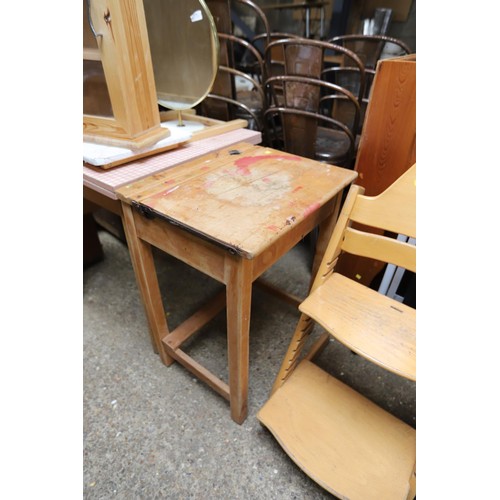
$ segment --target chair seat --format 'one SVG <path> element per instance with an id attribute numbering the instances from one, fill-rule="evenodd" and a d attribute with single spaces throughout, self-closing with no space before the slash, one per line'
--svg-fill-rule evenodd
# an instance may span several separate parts
<path id="1" fill-rule="evenodd" d="M 351 160 L 350 149 L 351 142 L 345 133 L 324 127 L 318 127 L 317 131 L 316 146 L 316 159 L 320 161 L 340 163 Z"/>
<path id="2" fill-rule="evenodd" d="M 303 471 L 324 488 L 337 497 L 355 500 L 406 499 L 410 488 L 410 479 L 415 461 L 416 433 L 414 429 L 376 405 L 354 390 L 328 374 L 310 361 L 304 360 L 297 367 L 283 385 L 274 393 L 257 414 L 259 421 L 268 428 L 289 456 Z"/>
<path id="3" fill-rule="evenodd" d="M 306 298 L 299 307 L 300 311 L 314 319 L 334 337 L 350 349 L 386 369 L 411 380 L 416 380 L 416 310 L 381 294 L 338 273 L 334 274 Z"/>

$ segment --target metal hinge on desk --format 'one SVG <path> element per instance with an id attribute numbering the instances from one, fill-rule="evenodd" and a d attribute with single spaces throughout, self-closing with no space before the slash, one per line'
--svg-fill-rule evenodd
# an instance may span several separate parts
<path id="1" fill-rule="evenodd" d="M 158 216 L 157 215 L 154 210 L 147 206 L 135 201 L 132 201 L 132 207 L 136 209 L 141 215 L 148 219 L 153 219 Z"/>
<path id="2" fill-rule="evenodd" d="M 233 255 L 245 256 L 244 252 L 239 247 L 227 244 L 215 238 L 209 236 L 187 225 L 173 219 L 160 212 L 159 212 L 148 206 L 136 201 L 131 201 L 131 205 L 135 209 L 144 217 L 151 220 L 157 218 L 181 229 L 203 240 L 210 242 L 210 243 L 223 248 Z"/>

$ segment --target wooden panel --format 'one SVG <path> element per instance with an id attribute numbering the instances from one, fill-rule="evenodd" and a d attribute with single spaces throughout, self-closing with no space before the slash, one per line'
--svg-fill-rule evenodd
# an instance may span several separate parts
<path id="1" fill-rule="evenodd" d="M 351 220 L 370 226 L 416 238 L 416 165 L 415 165 L 405 172 L 391 187 L 389 191 L 385 191 L 376 197 L 359 196 L 354 206 L 350 216 Z"/>
<path id="2" fill-rule="evenodd" d="M 142 0 L 92 0 L 91 5 L 91 20 L 98 35 L 97 40 L 113 111 L 113 118 L 106 118 L 84 115 L 83 128 L 85 139 L 106 144 L 117 145 L 117 141 L 124 147 L 134 149 L 148 146 L 169 135 L 168 129 L 162 128 L 160 122 L 145 18 Z M 86 17 L 86 5 L 84 1 L 84 20 Z M 88 34 L 84 43 L 89 44 Z"/>
<path id="3" fill-rule="evenodd" d="M 144 196 L 144 182 L 140 187 L 140 192 L 134 193 L 134 185 L 126 191 L 120 189 L 116 192 L 121 199 L 138 200 L 141 194 L 141 203 L 145 206 L 203 237 L 222 245 L 247 258 L 253 258 L 306 219 L 316 212 L 340 191 L 354 180 L 357 175 L 353 171 L 321 163 L 268 148 L 244 145 L 246 149 L 239 154 L 240 145 L 231 148 L 222 150 L 216 158 L 199 159 L 197 164 L 192 166 L 192 175 L 183 176 L 187 170 L 173 172 L 182 174 L 180 178 L 175 177 L 167 183 L 157 184 L 149 196 Z"/>
<path id="4" fill-rule="evenodd" d="M 319 287 L 300 305 L 299 309 L 317 321 L 338 340 L 364 357 L 392 372 L 412 380 L 416 379 L 416 310 L 391 299 L 354 281 L 335 273 Z"/>
<path id="5" fill-rule="evenodd" d="M 416 162 L 416 61 L 415 56 L 403 57 L 379 61 L 373 85 L 355 167 L 359 174 L 359 184 L 365 187 L 365 196 L 373 196 L 379 194 L 383 191 Z"/>
<path id="6" fill-rule="evenodd" d="M 371 234 L 348 228 L 345 233 L 345 238 L 342 244 L 342 249 L 352 254 L 367 257 L 396 265 L 415 272 L 416 270 L 416 247 L 410 244 L 398 241 L 395 239 L 376 234 Z"/>
<path id="7" fill-rule="evenodd" d="M 224 258 L 219 249 L 210 243 L 199 238 L 167 222 L 156 220 L 151 220 L 135 213 L 135 222 L 138 236 L 145 241 L 186 263 L 222 283 L 224 282 Z M 171 237 L 173 233 L 175 237 Z"/>
<path id="8" fill-rule="evenodd" d="M 378 63 L 359 147 L 355 168 L 359 175 L 356 183 L 364 187 L 366 196 L 375 196 L 382 192 L 416 162 L 416 57 L 412 56 L 383 60 Z M 375 276 L 381 271 L 382 265 L 372 260 L 347 255 L 341 257 L 337 266 L 337 271 L 366 285 L 370 284 Z"/>
<path id="9" fill-rule="evenodd" d="M 237 143 L 246 142 L 257 144 L 261 141 L 261 133 L 246 129 L 239 129 L 213 137 L 194 141 L 188 141 L 183 147 L 172 150 L 165 154 L 159 154 L 126 164 L 114 169 L 105 169 L 94 167 L 85 163 L 83 165 L 83 179 L 84 185 L 95 191 L 97 191 L 110 198 L 116 200 L 117 196 L 114 192 L 120 187 L 125 187 L 134 182 L 147 177 L 152 177 L 163 171 L 167 170 L 174 166 L 178 168 L 182 164 L 202 156 Z"/>
<path id="10" fill-rule="evenodd" d="M 405 499 L 410 489 L 409 481 L 415 461 L 415 430 L 383 410 L 355 391 L 329 375 L 309 361 L 302 361 L 283 386 L 276 391 L 257 414 L 259 421 L 270 430 L 292 460 L 320 485 L 340 499 L 376 500 L 394 498 Z"/>

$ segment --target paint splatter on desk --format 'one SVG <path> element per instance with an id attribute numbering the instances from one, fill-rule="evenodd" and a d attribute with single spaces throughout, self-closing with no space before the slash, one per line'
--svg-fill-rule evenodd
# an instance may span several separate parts
<path id="1" fill-rule="evenodd" d="M 333 198 L 344 187 L 350 184 L 356 177 L 355 172 L 267 148 L 242 143 L 137 182 L 117 190 L 118 197 L 124 201 L 147 208 L 151 213 L 212 240 L 237 249 L 245 257 L 252 258 L 272 243 L 280 235 L 312 215 Z"/>

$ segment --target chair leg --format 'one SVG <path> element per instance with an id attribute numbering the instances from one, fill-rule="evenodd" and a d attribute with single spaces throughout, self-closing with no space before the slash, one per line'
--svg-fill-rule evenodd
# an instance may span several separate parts
<path id="1" fill-rule="evenodd" d="M 416 474 L 415 469 L 414 469 L 410 477 L 409 483 L 410 487 L 409 492 L 407 498 L 407 500 L 413 500 L 416 496 Z"/>
<path id="2" fill-rule="evenodd" d="M 310 317 L 302 313 L 295 331 L 293 335 L 286 354 L 274 383 L 271 393 L 272 394 L 283 384 L 295 367 L 298 361 L 299 356 L 307 339 L 312 331 L 314 326 L 314 322 Z"/>

